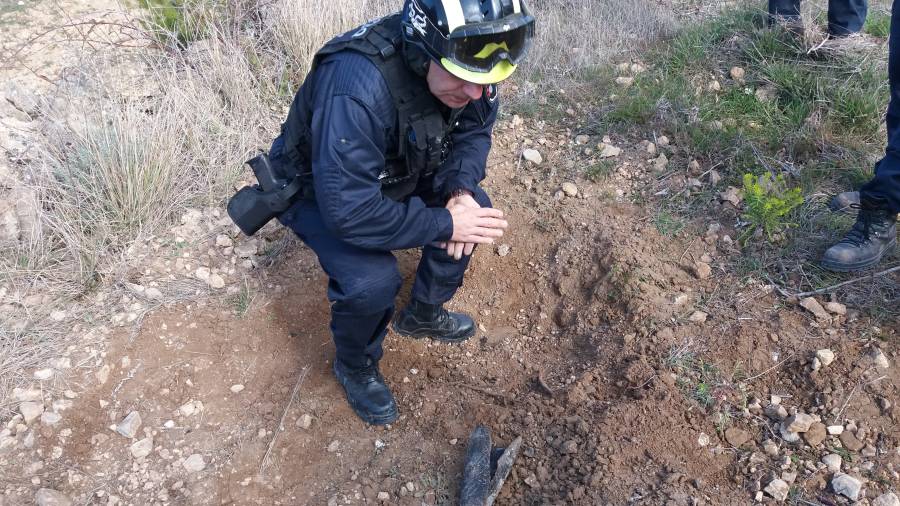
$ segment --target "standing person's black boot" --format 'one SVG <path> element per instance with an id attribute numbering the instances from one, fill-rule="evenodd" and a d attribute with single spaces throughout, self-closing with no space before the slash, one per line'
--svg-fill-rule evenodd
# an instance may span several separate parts
<path id="1" fill-rule="evenodd" d="M 834 196 L 829 203 L 829 208 L 835 212 L 841 212 L 849 214 L 855 213 L 859 209 L 860 201 L 860 196 L 858 191 L 847 191 Z"/>
<path id="2" fill-rule="evenodd" d="M 368 360 L 367 366 L 357 369 L 353 369 L 346 366 L 339 360 L 335 358 L 333 370 L 340 384 L 344 387 L 348 402 L 358 416 L 368 424 L 377 425 L 383 425 L 393 423 L 398 417 L 398 408 L 392 395 L 374 361 Z"/>
<path id="3" fill-rule="evenodd" d="M 865 269 L 875 265 L 887 254 L 896 243 L 896 218 L 897 214 L 890 211 L 883 202 L 862 199 L 860 203 L 857 221 L 843 239 L 831 247 L 825 252 L 821 264 L 826 269 L 839 272 L 851 272 Z"/>
<path id="4" fill-rule="evenodd" d="M 453 343 L 461 342 L 473 336 L 475 332 L 475 325 L 473 319 L 462 313 L 449 312 L 440 305 L 426 304 L 412 299 L 407 307 L 403 309 L 393 321 L 393 328 L 399 334 L 416 338 L 430 337 L 439 341 Z"/>

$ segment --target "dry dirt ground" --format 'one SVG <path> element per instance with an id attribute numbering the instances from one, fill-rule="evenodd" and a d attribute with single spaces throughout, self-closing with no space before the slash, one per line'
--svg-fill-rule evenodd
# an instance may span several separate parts
<path id="1" fill-rule="evenodd" d="M 681 149 L 660 139 L 576 137 L 587 111 L 574 108 L 564 128 L 528 118 L 508 117 L 498 126 L 485 188 L 512 223 L 502 245 L 478 250 L 452 308 L 477 316 L 479 334 L 460 347 L 388 336 L 382 369 L 397 398 L 403 416 L 390 428 L 368 428 L 353 415 L 332 375 L 326 280 L 311 252 L 273 225 L 255 240 L 240 236 L 219 209 L 186 213 L 180 226 L 138 248 L 142 262 L 129 278 L 130 295 L 94 302 L 115 314 L 110 322 L 72 323 L 76 345 L 14 393 L 15 416 L 5 419 L 0 439 L 0 504 L 302 504 L 455 504 L 467 436 L 478 423 L 489 427 L 501 445 L 521 435 L 525 445 L 498 504 L 739 504 L 796 501 L 806 504 L 891 504 L 888 493 L 900 486 L 897 418 L 896 322 L 874 329 L 862 310 L 832 304 L 817 314 L 783 298 L 761 280 L 738 278 L 727 268 L 740 253 L 732 241 L 737 210 L 726 202 L 677 237 L 661 235 L 647 208 L 633 202 L 656 185 L 653 148 L 676 160 Z M 623 150 L 611 159 L 612 173 L 599 184 L 578 176 L 610 145 Z M 417 251 L 398 253 L 408 289 L 417 259 Z M 186 302 L 158 304 L 153 301 L 198 289 Z M 537 165 L 520 157 L 524 148 L 535 148 L 544 159 Z M 837 455 L 843 480 L 821 460 Z M 682 175 L 665 184 L 685 184 Z"/>

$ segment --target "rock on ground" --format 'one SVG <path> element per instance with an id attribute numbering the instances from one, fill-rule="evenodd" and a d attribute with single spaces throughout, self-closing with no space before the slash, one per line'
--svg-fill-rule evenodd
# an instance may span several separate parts
<path id="1" fill-rule="evenodd" d="M 739 448 L 750 440 L 752 436 L 748 431 L 735 427 L 730 427 L 725 432 L 725 437 L 729 444 L 737 448 Z"/>
<path id="2" fill-rule="evenodd" d="M 38 402 L 22 402 L 19 406 L 19 410 L 23 417 L 26 424 L 27 424 L 41 416 L 44 410 L 43 404 Z"/>
<path id="3" fill-rule="evenodd" d="M 182 466 L 189 472 L 199 472 L 205 469 L 206 464 L 201 454 L 192 454 L 183 462 Z"/>
<path id="4" fill-rule="evenodd" d="M 778 501 L 783 501 L 786 499 L 789 492 L 789 484 L 780 479 L 774 479 L 765 487 L 764 491 Z"/>
<path id="5" fill-rule="evenodd" d="M 37 506 L 71 506 L 73 503 L 71 499 L 65 494 L 54 489 L 42 488 L 36 492 L 34 499 Z"/>
<path id="6" fill-rule="evenodd" d="M 800 433 L 808 431 L 813 423 L 815 423 L 815 419 L 811 416 L 803 413 L 799 413 L 786 419 L 784 423 L 785 426 L 788 431 L 796 433 Z"/>
<path id="7" fill-rule="evenodd" d="M 130 438 L 134 438 L 137 434 L 142 422 L 140 414 L 136 411 L 132 411 L 117 425 L 116 432 L 125 437 Z"/>
<path id="8" fill-rule="evenodd" d="M 832 479 L 831 484 L 832 488 L 836 494 L 842 495 L 853 501 L 858 500 L 862 486 L 862 482 L 856 478 L 846 474 L 839 473 Z"/>
<path id="9" fill-rule="evenodd" d="M 822 461 L 830 472 L 835 473 L 840 471 L 842 463 L 842 456 L 835 454 L 829 454 L 822 457 Z"/>
<path id="10" fill-rule="evenodd" d="M 525 149 L 522 154 L 523 158 L 528 161 L 536 165 L 540 165 L 542 163 L 543 159 L 541 155 L 537 150 L 533 149 Z"/>
<path id="11" fill-rule="evenodd" d="M 135 459 L 139 459 L 145 457 L 151 453 L 153 448 L 153 442 L 152 438 L 148 437 L 135 443 L 130 446 L 130 450 L 132 454 Z"/>
<path id="12" fill-rule="evenodd" d="M 888 492 L 879 496 L 872 501 L 872 506 L 900 506 L 900 499 L 897 495 L 892 492 Z"/>
<path id="13" fill-rule="evenodd" d="M 826 426 L 820 422 L 816 422 L 811 424 L 808 430 L 803 435 L 803 437 L 810 446 L 814 448 L 816 447 L 824 441 L 827 435 Z"/>
<path id="14" fill-rule="evenodd" d="M 806 309 L 810 312 L 819 320 L 830 321 L 831 317 L 828 313 L 814 297 L 808 297 L 801 300 L 800 303 L 801 306 Z"/>
<path id="15" fill-rule="evenodd" d="M 831 364 L 835 359 L 835 355 L 833 351 L 829 349 L 821 349 L 816 352 L 816 358 L 818 358 L 822 366 L 827 366 Z"/>

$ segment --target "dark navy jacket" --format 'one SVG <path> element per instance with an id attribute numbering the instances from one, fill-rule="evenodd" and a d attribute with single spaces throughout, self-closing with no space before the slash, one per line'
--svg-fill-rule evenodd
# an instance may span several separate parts
<path id="1" fill-rule="evenodd" d="M 391 153 L 399 140 L 396 110 L 386 82 L 377 68 L 363 55 L 350 50 L 327 56 L 318 66 L 313 77 L 303 86 L 313 85 L 312 114 L 312 167 L 316 200 L 324 221 L 330 232 L 344 241 L 365 249 L 390 250 L 418 247 L 437 241 L 448 241 L 452 235 L 452 221 L 449 211 L 442 207 L 427 207 L 421 196 L 413 195 L 399 203 L 382 195 L 378 177 L 384 167 L 386 153 Z M 451 153 L 435 174 L 428 193 L 446 195 L 457 189 L 474 190 L 483 179 L 498 105 L 495 92 L 492 99 L 483 94 L 482 99 L 469 103 L 459 115 L 453 132 Z M 279 157 L 282 143 L 280 137 L 273 144 L 271 156 L 274 160 Z M 295 99 L 303 98 L 302 89 Z"/>

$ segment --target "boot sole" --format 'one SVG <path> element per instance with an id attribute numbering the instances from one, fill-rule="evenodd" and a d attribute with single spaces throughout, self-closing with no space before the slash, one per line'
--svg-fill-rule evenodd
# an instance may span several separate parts
<path id="1" fill-rule="evenodd" d="M 837 272 L 853 272 L 865 270 L 876 265 L 881 262 L 882 259 L 892 251 L 896 244 L 896 238 L 894 238 L 884 249 L 881 255 L 872 260 L 864 262 L 860 262 L 853 264 L 842 264 L 828 261 L 823 259 L 820 263 L 822 267 L 830 271 Z"/>
<path id="2" fill-rule="evenodd" d="M 335 377 L 344 390 L 346 399 L 351 408 L 358 417 L 366 423 L 370 425 L 385 425 L 390 424 L 397 420 L 399 416 L 399 410 L 395 407 L 392 412 L 382 415 L 373 415 L 363 411 L 351 397 L 347 393 L 346 388 L 335 371 Z"/>
<path id="3" fill-rule="evenodd" d="M 458 338 L 451 339 L 434 337 L 430 332 L 426 330 L 409 332 L 399 328 L 396 322 L 392 322 L 391 327 L 396 333 L 400 335 L 417 339 L 430 338 L 436 341 L 451 344 L 455 344 L 463 342 L 475 335 L 475 329 L 473 328 Z"/>

